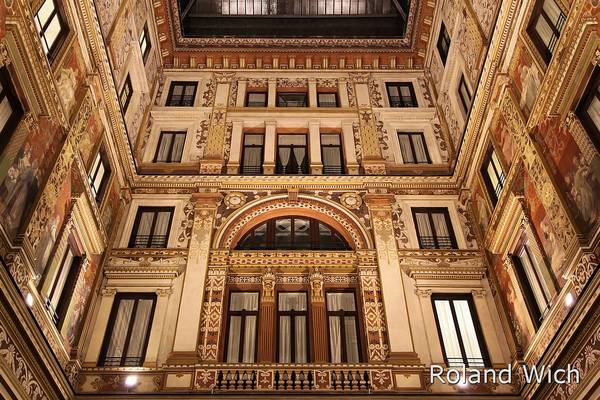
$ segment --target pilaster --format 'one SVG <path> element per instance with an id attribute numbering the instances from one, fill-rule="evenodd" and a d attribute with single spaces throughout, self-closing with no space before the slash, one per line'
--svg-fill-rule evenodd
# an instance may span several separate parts
<path id="1" fill-rule="evenodd" d="M 322 174 L 323 170 L 323 166 L 321 158 L 321 151 L 320 128 L 320 120 L 312 120 L 308 122 L 309 128 L 309 139 L 310 147 L 309 145 L 310 155 L 310 173 L 313 175 L 318 175 Z M 316 80 L 315 83 L 316 86 Z"/>
<path id="2" fill-rule="evenodd" d="M 276 278 L 274 272 L 268 271 L 262 275 L 262 285 L 259 315 L 259 334 L 257 354 L 257 362 L 276 362 L 275 353 L 276 355 L 274 338 L 270 335 L 261 333 L 268 332 L 276 332 L 275 325 L 276 325 L 275 316 L 275 282 Z"/>
<path id="3" fill-rule="evenodd" d="M 277 136 L 276 131 L 277 125 L 276 121 L 271 120 L 269 121 L 265 121 L 265 141 L 264 152 L 263 173 L 271 175 L 275 173 L 275 168 L 276 146 Z"/>
<path id="4" fill-rule="evenodd" d="M 241 160 L 240 159 L 242 151 L 243 139 L 243 120 L 237 120 L 232 122 L 232 127 L 231 148 L 229 160 L 227 164 L 227 174 L 235 174 L 239 173 L 239 169 Z"/>
<path id="5" fill-rule="evenodd" d="M 359 175 L 359 166 L 358 161 L 356 157 L 356 152 L 354 139 L 353 122 L 352 120 L 343 120 L 341 124 L 342 128 L 342 135 L 343 153 L 345 160 L 348 175 Z"/>
<path id="6" fill-rule="evenodd" d="M 323 363 L 328 362 L 328 347 L 329 345 L 327 333 L 327 322 L 326 308 L 323 287 L 323 275 L 320 271 L 316 270 L 309 275 L 310 285 L 310 291 L 311 321 L 310 325 L 312 333 L 312 338 L 313 362 L 318 363 Z"/>
<path id="7" fill-rule="evenodd" d="M 105 288 L 101 290 L 100 305 L 97 314 L 91 339 L 84 358 L 84 366 L 93 367 L 97 365 L 105 333 L 107 328 L 110 315 L 116 293 L 117 292 L 115 288 Z"/>

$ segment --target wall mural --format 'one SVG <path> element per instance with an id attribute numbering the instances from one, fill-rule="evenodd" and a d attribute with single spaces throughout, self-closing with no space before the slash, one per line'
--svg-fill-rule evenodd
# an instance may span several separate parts
<path id="1" fill-rule="evenodd" d="M 479 179 L 474 179 L 472 191 L 472 203 L 474 216 L 480 230 L 480 231 L 484 237 L 491 217 L 492 211 L 490 205 L 483 188 Z"/>
<path id="2" fill-rule="evenodd" d="M 115 216 L 117 215 L 120 204 L 119 188 L 119 184 L 117 179 L 113 179 L 109 190 L 106 196 L 105 203 L 101 216 L 103 224 L 106 230 L 107 236 L 110 237 L 112 231 L 115 225 Z"/>
<path id="3" fill-rule="evenodd" d="M 515 152 L 515 146 L 512 134 L 502 114 L 498 114 L 500 115 L 495 119 L 491 129 L 491 135 L 492 139 L 496 145 L 495 147 L 497 155 L 502 159 L 504 166 L 510 166 L 512 162 Z M 505 171 L 506 175 L 509 171 Z"/>
<path id="4" fill-rule="evenodd" d="M 533 106 L 542 82 L 543 76 L 533 58 L 520 39 L 515 49 L 515 53 L 509 69 L 509 75 L 515 87 L 515 92 L 518 96 L 519 106 L 527 119 L 533 107 Z"/>
<path id="5" fill-rule="evenodd" d="M 96 146 L 100 139 L 103 130 L 103 126 L 97 112 L 93 112 L 89 119 L 85 131 L 87 132 L 82 137 L 78 147 L 82 159 L 86 168 L 90 168 L 92 162 L 95 157 L 97 149 Z"/>

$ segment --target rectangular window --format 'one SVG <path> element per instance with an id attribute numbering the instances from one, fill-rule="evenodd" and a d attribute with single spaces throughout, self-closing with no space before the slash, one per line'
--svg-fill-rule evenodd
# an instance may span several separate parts
<path id="1" fill-rule="evenodd" d="M 464 113 L 468 115 L 471 105 L 472 97 L 471 93 L 468 88 L 465 80 L 464 75 L 461 74 L 461 76 L 458 87 L 458 93 L 461 105 Z"/>
<path id="2" fill-rule="evenodd" d="M 354 293 L 348 292 L 329 292 L 326 296 L 329 333 L 330 355 L 330 362 L 335 363 L 358 363 L 361 361 L 359 339 L 359 330 L 355 297 Z"/>
<path id="3" fill-rule="evenodd" d="M 549 305 L 553 294 L 550 287 L 547 284 L 540 267 L 527 244 L 523 244 L 519 250 L 512 256 L 518 283 L 523 295 L 527 309 L 534 325 L 537 329 L 541 324 L 542 319 Z"/>
<path id="4" fill-rule="evenodd" d="M 415 222 L 420 248 L 425 249 L 450 249 L 457 248 L 456 242 L 448 210 L 447 208 L 431 208 L 412 208 L 413 218 Z"/>
<path id="5" fill-rule="evenodd" d="M 92 168 L 89 174 L 88 178 L 92 192 L 98 204 L 100 204 L 107 187 L 111 172 L 110 165 L 104 152 L 102 149 L 100 149 L 92 165 Z"/>
<path id="6" fill-rule="evenodd" d="M 109 326 L 106 333 L 99 362 L 99 366 L 139 367 L 143 365 L 152 323 L 156 299 L 156 295 L 148 293 L 118 293 L 115 298 L 109 320 Z"/>
<path id="7" fill-rule="evenodd" d="M 228 326 L 226 362 L 231 363 L 251 363 L 255 362 L 256 354 L 258 321 L 259 293 L 255 292 L 231 292 L 230 295 L 228 317 Z"/>
<path id="8" fill-rule="evenodd" d="M 55 0 L 45 0 L 35 15 L 34 18 L 35 25 L 41 39 L 44 52 L 49 59 L 52 59 L 57 53 L 59 47 L 67 33 L 67 28 L 57 4 L 56 4 Z"/>
<path id="9" fill-rule="evenodd" d="M 485 184 L 494 204 L 498 201 L 499 197 L 504 185 L 505 177 L 501 164 L 494 150 L 491 148 L 486 159 L 482 165 L 481 170 Z"/>
<path id="10" fill-rule="evenodd" d="M 137 213 L 132 232 L 129 244 L 129 248 L 164 248 L 167 246 L 171 223 L 174 210 L 174 207 L 139 207 Z"/>
<path id="11" fill-rule="evenodd" d="M 306 135 L 296 134 L 298 135 L 278 135 L 278 147 L 276 169 L 277 174 L 308 174 L 309 166 L 306 139 Z"/>
<path id="12" fill-rule="evenodd" d="M 159 141 L 154 159 L 154 162 L 171 163 L 176 163 L 181 162 L 187 132 L 183 131 L 162 131 L 160 135 Z"/>
<path id="13" fill-rule="evenodd" d="M 139 41 L 140 48 L 143 60 L 145 62 L 150 51 L 151 47 L 151 43 L 150 41 L 148 28 L 147 24 L 146 24 L 143 29 L 140 36 Z"/>
<path id="14" fill-rule="evenodd" d="M 266 92 L 249 92 L 247 95 L 246 102 L 246 106 L 249 107 L 267 107 L 267 97 L 268 97 Z"/>
<path id="15" fill-rule="evenodd" d="M 423 133 L 416 133 L 398 132 L 398 136 L 399 140 L 402 157 L 404 164 L 423 163 L 431 163 Z"/>
<path id="16" fill-rule="evenodd" d="M 0 70 L 0 156 L 8 144 L 15 130 L 23 115 L 23 109 L 14 90 L 12 82 L 7 68 L 3 66 Z"/>
<path id="17" fill-rule="evenodd" d="M 197 82 L 185 82 L 172 82 L 170 88 L 166 104 L 166 106 L 173 106 L 192 107 L 194 104 L 197 87 Z"/>
<path id="18" fill-rule="evenodd" d="M 445 66 L 447 59 L 451 42 L 451 39 L 446 28 L 444 23 L 442 21 L 440 31 L 438 38 L 437 45 L 438 52 L 443 63 Z"/>
<path id="19" fill-rule="evenodd" d="M 263 170 L 262 168 L 264 152 L 264 134 L 246 134 L 244 137 L 244 143 L 242 157 L 241 173 L 251 175 L 262 174 Z"/>
<path id="20" fill-rule="evenodd" d="M 558 4 L 553 0 L 539 0 L 534 11 L 529 25 L 527 30 L 532 40 L 545 61 L 549 62 L 554 51 L 562 30 L 566 21 L 566 16 L 562 11 Z"/>
<path id="21" fill-rule="evenodd" d="M 339 107 L 338 102 L 337 93 L 318 93 L 317 95 L 318 107 Z"/>
<path id="22" fill-rule="evenodd" d="M 415 93 L 414 88 L 411 82 L 398 82 L 392 83 L 388 82 L 386 85 L 389 101 L 390 107 L 418 107 L 418 105 Z"/>
<path id="23" fill-rule="evenodd" d="M 489 365 L 483 337 L 471 295 L 433 294 L 432 300 L 438 331 L 446 362 L 448 367 L 460 367 L 481 368 Z"/>
<path id="24" fill-rule="evenodd" d="M 54 275 L 52 283 L 47 294 L 45 302 L 48 309 L 52 315 L 54 322 L 58 328 L 60 330 L 65 319 L 67 311 L 71 301 L 79 275 L 82 261 L 81 257 L 77 256 L 70 246 L 68 246 L 62 258 L 61 262 Z"/>
<path id="25" fill-rule="evenodd" d="M 344 173 L 342 148 L 339 134 L 321 134 L 321 147 L 323 167 L 323 174 L 328 175 L 340 175 Z"/>
<path id="26" fill-rule="evenodd" d="M 580 101 L 576 112 L 597 150 L 600 152 L 600 67 L 596 66 L 593 72 L 585 92 Z"/>
<path id="27" fill-rule="evenodd" d="M 307 107 L 307 93 L 301 92 L 281 92 L 277 94 L 277 107 Z"/>
<path id="28" fill-rule="evenodd" d="M 279 340 L 278 353 L 279 363 L 304 363 L 308 362 L 308 339 L 307 322 L 308 318 L 307 299 L 307 294 L 302 292 L 296 293 L 287 292 L 278 294 L 278 336 Z"/>
<path id="29" fill-rule="evenodd" d="M 123 86 L 120 93 L 119 99 L 124 113 L 126 113 L 129 104 L 133 93 L 132 85 L 130 77 L 130 75 L 127 75 L 127 77 Z"/>

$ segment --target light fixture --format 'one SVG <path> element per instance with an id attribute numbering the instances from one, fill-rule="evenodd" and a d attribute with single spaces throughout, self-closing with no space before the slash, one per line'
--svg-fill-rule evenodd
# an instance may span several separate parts
<path id="1" fill-rule="evenodd" d="M 125 384 L 127 387 L 131 387 L 135 386 L 138 382 L 138 377 L 135 375 L 128 375 L 125 380 Z"/>
<path id="2" fill-rule="evenodd" d="M 28 292 L 25 297 L 25 303 L 26 303 L 28 307 L 32 307 L 34 303 L 34 299 L 31 293 Z"/>
<path id="3" fill-rule="evenodd" d="M 575 302 L 575 299 L 572 293 L 570 292 L 566 295 L 565 300 L 565 304 L 567 307 L 571 307 Z"/>

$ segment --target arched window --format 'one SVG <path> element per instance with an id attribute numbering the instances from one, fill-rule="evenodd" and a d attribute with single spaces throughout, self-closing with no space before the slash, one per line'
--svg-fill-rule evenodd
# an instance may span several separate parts
<path id="1" fill-rule="evenodd" d="M 348 250 L 351 248 L 341 235 L 328 225 L 315 219 L 296 216 L 272 219 L 260 224 L 244 235 L 238 243 L 236 249 L 241 250 Z"/>

